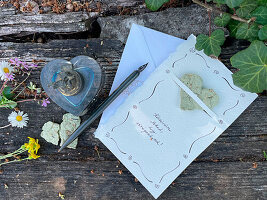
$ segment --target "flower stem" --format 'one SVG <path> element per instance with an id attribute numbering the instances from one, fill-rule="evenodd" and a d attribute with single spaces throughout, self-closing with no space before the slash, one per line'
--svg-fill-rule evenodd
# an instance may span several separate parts
<path id="1" fill-rule="evenodd" d="M 209 38 L 211 35 L 211 12 L 212 11 L 208 10 L 209 22 Z"/>
<path id="2" fill-rule="evenodd" d="M 25 100 L 18 101 L 15 103 L 19 103 L 31 101 L 35 101 L 35 99 L 27 99 Z"/>
<path id="3" fill-rule="evenodd" d="M 213 11 L 220 14 L 224 14 L 226 13 L 213 7 L 207 4 L 203 3 L 198 0 L 191 0 L 195 3 L 211 11 Z M 230 13 L 230 17 L 235 20 L 249 24 L 251 21 L 251 19 L 247 20 L 239 17 L 235 15 L 231 15 Z M 264 27 L 262 25 L 258 25 L 259 29 L 260 28 Z M 229 14 L 228 12 L 227 14 Z"/>
<path id="4" fill-rule="evenodd" d="M 15 103 L 20 103 L 30 101 L 35 101 L 35 99 L 27 99 L 25 100 L 18 101 Z M 9 104 L 13 104 L 11 103 L 13 102 L 5 104 L 4 105 L 0 105 L 0 109 L 2 107 L 5 107 L 9 105 Z"/>
<path id="5" fill-rule="evenodd" d="M 7 125 L 2 127 L 0 127 L 0 129 L 6 128 L 12 125 L 10 124 Z"/>
<path id="6" fill-rule="evenodd" d="M 2 92 L 8 80 L 5 80 L 4 84 L 3 82 L 3 85 L 0 90 L 0 94 L 2 94 Z"/>
<path id="7" fill-rule="evenodd" d="M 24 90 L 22 90 L 12 99 L 14 100 L 25 90 L 25 86 L 23 89 Z"/>
<path id="8" fill-rule="evenodd" d="M 28 150 L 25 150 L 21 148 L 17 150 L 16 151 L 3 156 L 0 156 L 0 160 L 11 157 L 15 155 L 21 154 L 22 153 Z"/>
<path id="9" fill-rule="evenodd" d="M 28 160 L 29 158 L 28 157 L 23 159 L 18 159 L 6 162 L 2 163 L 0 163 L 0 166 L 10 163 L 15 162 L 19 162 L 24 160 Z"/>
<path id="10" fill-rule="evenodd" d="M 30 74 L 29 72 L 27 76 L 18 86 L 17 86 L 10 92 L 12 93 L 19 87 L 29 78 Z"/>

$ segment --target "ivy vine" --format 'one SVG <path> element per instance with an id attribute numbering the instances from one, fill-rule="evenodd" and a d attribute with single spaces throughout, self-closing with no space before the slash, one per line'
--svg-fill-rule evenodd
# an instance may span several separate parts
<path id="1" fill-rule="evenodd" d="M 199 0 L 191 0 L 195 3 L 207 9 L 210 17 L 210 12 L 215 12 L 220 15 L 214 19 L 214 24 L 219 27 L 218 29 L 208 35 L 201 34 L 197 36 L 196 49 L 201 51 L 203 48 L 205 55 L 218 57 L 221 52 L 221 47 L 225 40 L 225 36 L 224 31 L 219 28 L 224 27 L 228 29 L 231 37 L 235 37 L 237 39 L 242 39 L 247 40 L 251 43 L 249 47 L 233 55 L 230 59 L 232 66 L 238 69 L 238 71 L 232 75 L 233 79 L 235 85 L 249 92 L 260 93 L 267 89 L 267 48 L 266 44 L 267 40 L 267 0 L 207 0 L 203 2 Z M 164 4 L 170 0 L 145 0 L 146 5 L 150 10 L 155 11 L 159 9 Z M 228 7 L 228 12 L 223 12 L 220 7 L 223 5 Z M 208 3 L 210 2 L 216 4 L 216 6 Z"/>

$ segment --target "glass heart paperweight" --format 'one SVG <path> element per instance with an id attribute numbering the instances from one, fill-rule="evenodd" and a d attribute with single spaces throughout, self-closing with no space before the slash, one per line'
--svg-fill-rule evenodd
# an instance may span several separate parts
<path id="1" fill-rule="evenodd" d="M 49 97 L 58 105 L 68 112 L 73 114 L 77 116 L 83 116 L 87 111 L 88 105 L 92 102 L 97 95 L 102 85 L 103 81 L 103 76 L 102 71 L 98 63 L 94 59 L 87 56 L 77 56 L 69 61 L 62 59 L 57 59 L 50 62 L 46 64 L 41 73 L 41 83 L 43 88 Z"/>

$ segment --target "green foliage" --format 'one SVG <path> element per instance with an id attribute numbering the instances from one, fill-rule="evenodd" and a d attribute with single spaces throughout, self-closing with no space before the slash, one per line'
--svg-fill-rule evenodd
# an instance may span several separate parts
<path id="1" fill-rule="evenodd" d="M 265 27 L 262 27 L 258 33 L 258 36 L 260 40 L 267 40 L 267 25 L 263 26 Z"/>
<path id="2" fill-rule="evenodd" d="M 0 96 L 0 107 L 3 107 L 12 109 L 16 107 L 17 105 L 17 103 L 13 101 L 8 99 L 4 96 Z"/>
<path id="3" fill-rule="evenodd" d="M 267 161 L 267 153 L 264 151 L 263 150 L 263 154 L 266 161 Z"/>
<path id="4" fill-rule="evenodd" d="M 201 50 L 204 49 L 204 53 L 208 55 L 213 55 L 217 57 L 219 56 L 221 52 L 221 48 L 220 46 L 224 43 L 225 39 L 224 33 L 225 32 L 220 29 L 218 29 L 213 32 L 212 33 L 210 37 L 207 36 L 203 34 L 201 34 L 197 37 L 197 41 L 195 46 L 197 50 Z"/>
<path id="5" fill-rule="evenodd" d="M 219 5 L 227 3 L 224 1 L 226 0 L 207 0 L 207 2 L 209 2 L 213 1 L 213 2 L 218 4 Z"/>
<path id="6" fill-rule="evenodd" d="M 261 6 L 260 6 L 256 8 L 251 14 L 252 17 L 256 17 L 256 22 L 260 24 L 265 25 L 267 24 L 267 7 Z"/>
<path id="7" fill-rule="evenodd" d="M 236 34 L 237 30 L 242 23 L 232 19 L 231 18 L 230 22 L 229 22 L 227 27 L 228 27 L 230 34 L 231 37 L 236 37 Z"/>
<path id="8" fill-rule="evenodd" d="M 234 84 L 247 91 L 259 93 L 267 89 L 267 48 L 263 41 L 267 42 L 267 0 L 222 0 L 224 1 L 213 0 L 214 3 L 226 4 L 230 8 L 229 11 L 230 14 L 226 13 L 221 14 L 220 16 L 215 18 L 214 22 L 218 27 L 226 26 L 229 31 L 231 37 L 234 37 L 238 39 L 244 39 L 252 42 L 248 48 L 235 54 L 230 60 L 233 67 L 234 67 L 240 70 L 231 76 L 233 77 Z M 214 38 L 218 38 L 213 35 L 210 37 L 200 34 L 197 38 L 196 49 L 199 50 L 204 49 L 204 53 L 208 55 L 214 55 L 219 56 L 221 51 L 220 47 L 224 42 L 215 42 Z M 230 16 L 235 14 L 239 17 Z"/>
<path id="9" fill-rule="evenodd" d="M 232 75 L 234 83 L 234 84 L 243 89 L 251 92 L 260 93 L 264 91 L 262 90 L 267 90 L 267 48 L 263 42 L 259 41 L 254 41 L 248 48 L 235 54 L 230 60 L 233 67 L 240 69 L 239 71 Z"/>
<path id="10" fill-rule="evenodd" d="M 236 34 L 236 38 L 238 39 L 242 39 L 253 40 L 258 38 L 258 35 L 259 29 L 257 24 L 254 24 L 250 25 L 246 23 L 242 23 L 242 24 L 238 26 Z"/>
<path id="11" fill-rule="evenodd" d="M 230 36 L 239 39 L 244 39 L 252 42 L 248 48 L 238 53 L 231 58 L 231 62 L 234 67 L 240 70 L 233 75 L 234 84 L 247 91 L 260 93 L 264 90 L 267 90 L 267 47 L 263 42 L 257 40 L 267 41 L 267 0 L 208 0 L 205 2 L 212 2 L 218 5 L 226 4 L 229 8 L 229 13 L 223 13 L 214 20 L 215 25 L 221 27 L 225 27 L 229 30 Z M 213 55 L 217 57 L 220 55 L 222 46 L 225 40 L 224 33 L 221 29 L 217 29 L 209 36 L 201 34 L 197 37 L 196 48 L 198 50 L 204 49 L 204 53 L 208 55 L 208 56 Z M 146 5 L 150 10 L 155 11 L 159 9 L 164 3 L 169 2 L 169 0 L 145 0 Z M 233 18 L 230 14 L 236 15 L 242 19 Z M 245 19 L 247 23 L 244 22 Z"/>
<path id="12" fill-rule="evenodd" d="M 259 0 L 257 1 L 258 5 L 259 5 L 267 7 L 267 0 Z"/>
<path id="13" fill-rule="evenodd" d="M 247 18 L 250 13 L 255 9 L 258 7 L 257 1 L 253 0 L 244 0 L 243 3 L 241 3 L 239 7 L 236 11 L 236 13 L 239 17 L 246 18 Z"/>
<path id="14" fill-rule="evenodd" d="M 152 11 L 156 11 L 165 3 L 169 2 L 171 0 L 145 0 L 145 1 L 147 8 L 148 8 Z"/>
<path id="15" fill-rule="evenodd" d="M 228 24 L 231 19 L 231 16 L 229 14 L 225 13 L 215 18 L 214 21 L 215 25 L 219 26 L 220 27 L 224 27 Z"/>
<path id="16" fill-rule="evenodd" d="M 225 2 L 229 8 L 234 8 L 239 6 L 244 0 L 225 0 Z"/>
<path id="17" fill-rule="evenodd" d="M 11 87 L 8 86 L 4 88 L 2 94 L 2 95 L 8 99 L 8 100 L 12 100 L 14 96 L 13 92 L 12 94 L 11 91 Z"/>

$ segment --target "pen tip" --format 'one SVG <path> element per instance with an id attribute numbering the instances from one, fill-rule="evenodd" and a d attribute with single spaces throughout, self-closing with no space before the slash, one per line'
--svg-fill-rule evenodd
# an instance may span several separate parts
<path id="1" fill-rule="evenodd" d="M 141 72 L 146 68 L 149 63 L 147 63 L 143 65 L 138 68 L 138 71 Z"/>

